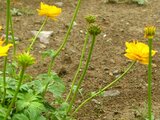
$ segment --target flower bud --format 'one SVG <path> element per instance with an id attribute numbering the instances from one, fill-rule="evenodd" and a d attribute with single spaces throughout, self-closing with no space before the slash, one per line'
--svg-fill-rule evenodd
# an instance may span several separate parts
<path id="1" fill-rule="evenodd" d="M 90 24 L 94 23 L 96 20 L 96 16 L 93 15 L 89 15 L 85 17 L 86 21 Z"/>
<path id="2" fill-rule="evenodd" d="M 155 34 L 156 28 L 153 26 L 147 26 L 149 27 L 145 27 L 144 32 L 144 37 L 149 39 L 153 39 L 153 38 Z"/>
<path id="3" fill-rule="evenodd" d="M 25 67 L 25 68 L 30 66 L 35 63 L 35 59 L 32 57 L 33 56 L 28 53 L 25 53 L 25 52 L 17 56 L 17 60 L 19 64 L 23 67 Z"/>
<path id="4" fill-rule="evenodd" d="M 88 29 L 88 31 L 91 35 L 95 35 L 96 36 L 101 33 L 101 30 L 99 26 L 95 24 L 91 24 Z"/>

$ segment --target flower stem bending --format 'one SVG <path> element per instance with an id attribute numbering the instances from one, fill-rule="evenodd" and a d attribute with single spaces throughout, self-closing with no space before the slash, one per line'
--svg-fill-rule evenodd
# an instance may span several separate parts
<path id="1" fill-rule="evenodd" d="M 85 55 L 86 48 L 89 38 L 89 33 L 87 32 L 85 39 L 84 45 L 82 50 L 81 57 L 79 61 L 79 65 L 77 69 L 76 73 L 72 81 L 72 83 L 68 96 L 67 94 L 66 102 L 67 102 L 71 95 L 72 94 L 74 85 L 76 81 L 76 79 L 79 73 L 80 69 L 82 65 L 82 62 L 84 58 L 84 53 Z"/>
<path id="2" fill-rule="evenodd" d="M 96 35 L 93 35 L 92 42 L 89 52 L 85 67 L 81 76 L 79 80 L 74 94 L 68 108 L 67 113 L 68 114 L 71 110 L 74 102 L 76 98 L 77 94 L 82 82 L 84 79 L 86 72 L 88 68 L 91 57 L 95 42 L 96 38 Z"/>
<path id="3" fill-rule="evenodd" d="M 6 73 L 7 59 L 7 55 L 4 59 L 4 63 L 3 76 L 3 93 L 2 104 L 6 103 L 5 102 L 6 90 Z M 9 31 L 10 17 L 10 0 L 7 0 L 7 9 L 6 13 L 7 11 L 6 15 L 7 13 L 6 24 L 6 44 L 8 44 L 8 39 Z"/>
<path id="4" fill-rule="evenodd" d="M 107 89 L 109 88 L 122 79 L 134 65 L 136 62 L 135 60 L 133 63 L 132 61 L 132 63 L 121 76 L 120 76 L 109 84 L 105 86 L 105 87 L 101 89 L 93 95 L 85 100 L 85 101 L 80 104 L 72 114 L 72 116 L 83 106 L 95 97 L 99 95 Z"/>
<path id="5" fill-rule="evenodd" d="M 22 82 L 25 70 L 25 67 L 23 66 L 21 71 L 20 74 L 20 79 L 16 90 L 11 102 L 8 109 L 5 117 L 4 120 L 7 120 L 8 117 L 14 104 L 16 99 L 19 92 L 20 87 Z"/>
<path id="6" fill-rule="evenodd" d="M 36 35 L 35 36 L 32 40 L 32 41 L 29 47 L 28 48 L 27 52 L 30 53 L 30 49 L 31 50 L 33 45 L 35 42 L 38 36 L 47 22 L 48 18 L 47 16 L 46 18 L 43 22 L 43 23 L 40 28 Z"/>
<path id="7" fill-rule="evenodd" d="M 152 39 L 150 39 L 148 40 L 149 48 L 149 57 L 148 72 L 148 114 L 149 120 L 152 120 Z"/>
<path id="8" fill-rule="evenodd" d="M 81 1 L 82 0 L 78 0 L 78 2 L 73 16 L 69 27 L 67 32 L 64 38 L 63 42 L 56 52 L 54 56 L 52 58 L 50 63 L 48 67 L 48 74 L 50 74 L 51 70 L 52 67 L 55 59 L 59 54 L 62 49 L 63 49 L 67 42 L 69 36 L 72 28 L 73 26 L 73 24 L 76 18 L 80 7 Z"/>

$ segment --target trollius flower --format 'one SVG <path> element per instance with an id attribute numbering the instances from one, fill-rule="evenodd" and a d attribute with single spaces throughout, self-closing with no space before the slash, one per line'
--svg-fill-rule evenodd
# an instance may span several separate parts
<path id="1" fill-rule="evenodd" d="M 141 42 L 135 41 L 131 42 L 126 42 L 126 47 L 127 47 L 125 55 L 126 57 L 132 60 L 137 61 L 143 64 L 148 64 L 149 60 L 149 46 Z M 153 50 L 152 51 L 152 56 L 154 56 L 157 51 Z"/>
<path id="2" fill-rule="evenodd" d="M 41 16 L 45 16 L 50 18 L 54 20 L 56 20 L 56 17 L 60 15 L 61 11 L 62 11 L 61 8 L 55 7 L 57 6 L 52 6 L 45 4 L 42 2 L 41 1 L 40 8 L 41 9 L 37 9 L 39 15 Z"/>
<path id="3" fill-rule="evenodd" d="M 11 44 L 7 44 L 6 46 L 2 46 L 5 41 L 4 41 L 2 37 L 0 39 L 0 56 L 7 56 L 8 51 L 11 46 L 14 46 Z"/>

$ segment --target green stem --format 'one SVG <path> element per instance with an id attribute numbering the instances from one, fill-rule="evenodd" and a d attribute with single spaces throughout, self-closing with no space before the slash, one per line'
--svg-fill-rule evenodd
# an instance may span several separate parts
<path id="1" fill-rule="evenodd" d="M 91 57 L 95 42 L 96 38 L 95 40 L 96 36 L 94 35 L 92 39 L 92 43 L 90 48 L 88 56 L 85 67 L 81 76 L 79 80 L 74 94 L 68 108 L 67 113 L 68 114 L 71 110 L 74 102 L 76 98 L 77 94 L 82 82 L 84 79 L 86 72 L 88 68 Z"/>
<path id="2" fill-rule="evenodd" d="M 13 42 L 14 49 L 13 54 L 15 58 L 16 55 L 16 44 L 14 36 L 14 33 L 12 20 L 12 15 L 10 13 L 10 22 L 11 34 Z"/>
<path id="3" fill-rule="evenodd" d="M 93 95 L 85 100 L 85 101 L 80 104 L 72 114 L 72 116 L 83 106 L 90 101 L 95 97 L 99 95 L 107 89 L 109 88 L 122 79 L 134 65 L 136 62 L 135 61 L 133 62 L 132 63 L 121 76 L 120 76 L 109 84 L 105 86 L 105 87 L 101 89 Z"/>
<path id="4" fill-rule="evenodd" d="M 55 57 L 53 57 L 52 56 L 51 61 L 48 67 L 48 75 L 50 75 L 51 74 L 51 70 L 54 63 Z"/>
<path id="5" fill-rule="evenodd" d="M 43 92 L 42 95 L 44 97 L 48 88 L 50 82 L 48 80 L 48 82 L 45 87 Z"/>
<path id="6" fill-rule="evenodd" d="M 11 102 L 8 109 L 5 117 L 4 120 L 8 120 L 7 119 L 11 111 L 16 99 L 19 92 L 19 88 L 20 89 L 23 78 L 25 70 L 25 67 L 22 67 L 22 69 L 20 73 L 20 79 L 16 90 Z"/>
<path id="7" fill-rule="evenodd" d="M 149 48 L 149 57 L 148 72 L 148 114 L 149 120 L 152 120 L 152 39 L 150 39 L 148 40 Z"/>
<path id="8" fill-rule="evenodd" d="M 82 50 L 81 57 L 79 61 L 79 65 L 77 69 L 76 73 L 72 81 L 72 83 L 68 96 L 67 94 L 66 102 L 67 102 L 71 95 L 72 94 L 74 85 L 75 85 L 76 79 L 79 73 L 80 69 L 82 65 L 82 62 L 84 58 L 84 53 L 85 55 L 86 48 L 89 38 L 89 33 L 87 32 L 85 39 L 84 45 Z"/>
<path id="9" fill-rule="evenodd" d="M 7 55 L 4 59 L 4 63 L 3 76 L 3 90 L 4 90 L 3 94 L 2 103 L 3 105 L 5 103 L 6 89 L 6 73 L 7 59 Z M 10 16 L 10 0 L 7 0 L 7 11 L 6 15 L 7 13 L 6 24 L 6 44 L 8 44 L 8 40 L 9 30 Z"/>
<path id="10" fill-rule="evenodd" d="M 51 70 L 52 67 L 55 59 L 59 54 L 62 49 L 63 49 L 67 42 L 69 36 L 72 28 L 73 26 L 73 24 L 77 16 L 80 6 L 81 0 L 78 0 L 78 2 L 73 16 L 69 27 L 67 32 L 64 38 L 63 42 L 56 52 L 54 56 L 52 58 L 50 63 L 48 67 L 48 74 L 50 74 Z"/>
<path id="11" fill-rule="evenodd" d="M 32 48 L 32 47 L 36 40 L 38 36 L 47 22 L 48 18 L 48 16 L 43 22 L 43 23 L 40 28 L 36 35 L 35 36 L 32 40 L 32 42 L 28 48 L 27 52 L 29 53 Z"/>
<path id="12" fill-rule="evenodd" d="M 3 74 L 3 95 L 2 104 L 6 103 L 5 102 L 6 90 L 6 73 L 7 59 L 7 55 L 4 59 L 4 63 Z"/>

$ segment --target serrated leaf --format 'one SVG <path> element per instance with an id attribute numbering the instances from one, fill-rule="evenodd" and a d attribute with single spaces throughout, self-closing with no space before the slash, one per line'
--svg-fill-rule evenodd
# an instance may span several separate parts
<path id="1" fill-rule="evenodd" d="M 33 108 L 31 109 L 42 111 L 43 108 L 44 110 L 44 107 L 40 100 L 39 100 L 38 96 L 31 93 L 25 93 L 27 94 L 22 94 L 18 96 L 19 98 L 20 99 L 16 101 L 16 105 L 17 111 L 21 111 L 25 109 L 28 109 Z"/>
<path id="2" fill-rule="evenodd" d="M 5 108 L 0 105 L 0 118 L 3 118 L 4 118 L 7 111 L 7 108 Z M 1 120 L 2 119 L 0 119 L 0 120 Z"/>
<path id="3" fill-rule="evenodd" d="M 57 97 L 55 98 L 60 97 L 61 97 L 62 93 L 64 93 L 65 89 L 65 86 L 63 82 L 59 76 L 57 74 L 53 73 L 52 72 L 52 77 L 54 81 L 53 85 L 52 82 L 50 85 L 49 83 L 48 90 L 49 92 L 53 93 L 54 97 Z"/>
<path id="4" fill-rule="evenodd" d="M 28 109 L 23 112 L 28 116 L 29 120 L 46 120 L 46 118 L 40 114 L 42 113 L 40 112 L 39 112 L 33 109 Z"/>
<path id="5" fill-rule="evenodd" d="M 12 119 L 13 120 L 31 120 L 24 114 L 15 114 Z"/>
<path id="6" fill-rule="evenodd" d="M 43 93 L 44 90 L 47 83 L 47 81 L 43 80 L 44 81 L 40 80 L 35 80 L 29 83 L 30 86 L 33 86 L 33 88 L 36 94 L 39 94 Z"/>
<path id="7" fill-rule="evenodd" d="M 63 82 L 59 76 L 55 73 L 53 73 L 49 76 L 48 74 L 42 74 L 37 77 L 37 79 L 40 81 L 36 83 L 40 84 L 35 86 L 36 85 L 32 85 L 36 88 L 37 91 L 37 87 L 38 86 L 38 89 L 42 90 L 40 91 L 42 92 L 45 88 L 48 83 L 48 87 L 47 91 L 51 92 L 54 96 L 56 98 L 61 97 L 62 93 L 64 93 L 65 89 L 64 83 Z"/>

